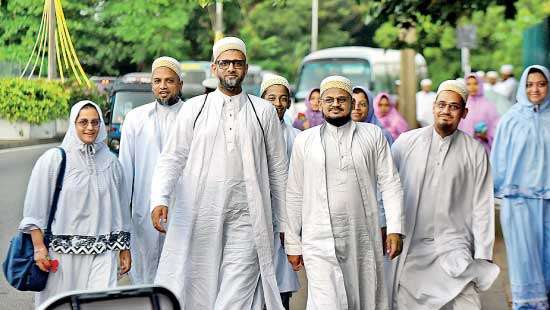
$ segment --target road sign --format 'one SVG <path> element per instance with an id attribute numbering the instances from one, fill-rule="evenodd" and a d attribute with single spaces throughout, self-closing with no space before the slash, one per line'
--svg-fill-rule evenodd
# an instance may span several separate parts
<path id="1" fill-rule="evenodd" d="M 476 48 L 477 46 L 476 41 L 476 37 L 477 27 L 474 25 L 464 25 L 457 27 L 456 31 L 457 43 L 457 47 L 460 48 Z"/>

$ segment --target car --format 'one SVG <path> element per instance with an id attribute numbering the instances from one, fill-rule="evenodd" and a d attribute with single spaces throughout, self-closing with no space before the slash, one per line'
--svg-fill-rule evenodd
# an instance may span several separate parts
<path id="1" fill-rule="evenodd" d="M 188 99 L 192 97 L 200 95 L 205 93 L 205 88 L 202 84 L 203 81 L 211 77 L 210 62 L 206 61 L 185 61 L 181 62 L 182 72 L 182 79 L 183 83 L 181 95 L 184 100 Z"/>
<path id="2" fill-rule="evenodd" d="M 111 91 L 110 97 L 110 108 L 107 117 L 107 122 L 109 126 L 108 137 L 108 146 L 113 153 L 118 154 L 121 134 L 121 127 L 124 121 L 126 114 L 131 110 L 137 107 L 154 101 L 155 99 L 151 88 L 150 79 L 151 73 L 130 73 L 117 80 Z"/>

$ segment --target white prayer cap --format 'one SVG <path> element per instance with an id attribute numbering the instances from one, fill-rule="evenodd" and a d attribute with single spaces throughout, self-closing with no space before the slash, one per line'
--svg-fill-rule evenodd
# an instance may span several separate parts
<path id="1" fill-rule="evenodd" d="M 261 85 L 260 92 L 260 94 L 262 97 L 264 93 L 267 88 L 273 85 L 281 85 L 287 88 L 287 89 L 290 94 L 290 85 L 287 79 L 281 76 L 273 74 L 265 74 L 263 78 Z"/>
<path id="2" fill-rule="evenodd" d="M 215 43 L 213 47 L 213 61 L 216 61 L 219 56 L 224 52 L 228 50 L 236 50 L 240 51 L 244 54 L 245 58 L 247 57 L 246 52 L 246 46 L 244 42 L 240 39 L 236 37 L 226 37 L 221 39 L 216 42 Z"/>
<path id="3" fill-rule="evenodd" d="M 501 74 L 512 74 L 513 72 L 513 66 L 509 64 L 504 64 L 506 65 L 502 65 L 500 69 Z"/>
<path id="4" fill-rule="evenodd" d="M 488 71 L 486 75 L 487 78 L 491 78 L 498 79 L 498 73 L 495 71 Z"/>
<path id="5" fill-rule="evenodd" d="M 467 101 L 468 93 L 466 86 L 463 81 L 455 80 L 446 80 L 439 85 L 437 92 L 437 97 L 441 92 L 446 91 L 452 91 L 460 95 L 466 104 Z"/>
<path id="6" fill-rule="evenodd" d="M 431 80 L 429 79 L 424 79 L 422 80 L 421 80 L 420 84 L 422 87 L 427 86 L 431 86 L 433 84 Z"/>
<path id="7" fill-rule="evenodd" d="M 218 86 L 219 81 L 217 78 L 211 77 L 212 78 L 208 78 L 204 80 L 203 79 L 202 85 L 203 87 L 211 89 L 216 89 Z"/>
<path id="8" fill-rule="evenodd" d="M 477 71 L 476 74 L 477 76 L 482 78 L 485 77 L 485 72 L 481 70 Z"/>
<path id="9" fill-rule="evenodd" d="M 181 65 L 176 59 L 167 56 L 163 56 L 154 60 L 153 64 L 152 65 L 152 71 L 150 72 L 154 72 L 157 68 L 162 67 L 166 67 L 170 69 L 177 74 L 181 81 L 182 70 Z"/>
<path id="10" fill-rule="evenodd" d="M 351 95 L 352 95 L 352 84 L 350 80 L 348 78 L 341 76 L 333 75 L 335 76 L 330 76 L 322 80 L 320 86 L 320 94 L 322 95 L 324 91 L 325 91 L 331 88 L 338 88 L 343 90 L 347 92 Z"/>

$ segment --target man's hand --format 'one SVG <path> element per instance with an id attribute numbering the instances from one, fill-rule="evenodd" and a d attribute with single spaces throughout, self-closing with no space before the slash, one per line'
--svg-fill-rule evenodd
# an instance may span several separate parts
<path id="1" fill-rule="evenodd" d="M 168 207 L 163 205 L 159 205 L 154 208 L 151 214 L 153 225 L 156 230 L 162 233 L 166 233 L 164 226 L 167 222 L 168 211 Z"/>
<path id="2" fill-rule="evenodd" d="M 386 253 L 388 254 L 390 259 L 392 259 L 396 257 L 401 254 L 403 242 L 402 241 L 402 236 L 396 233 L 392 233 L 387 236 L 386 245 Z"/>
<path id="3" fill-rule="evenodd" d="M 295 272 L 300 271 L 303 266 L 303 260 L 302 255 L 287 255 L 288 260 L 292 267 Z"/>
<path id="4" fill-rule="evenodd" d="M 121 250 L 119 254 L 120 274 L 121 275 L 125 274 L 130 270 L 131 266 L 131 257 L 130 250 Z"/>
<path id="5" fill-rule="evenodd" d="M 44 247 L 42 248 L 36 249 L 34 252 L 34 259 L 36 264 L 39 268 L 40 270 L 45 272 L 49 272 L 51 265 L 48 255 L 48 250 Z"/>

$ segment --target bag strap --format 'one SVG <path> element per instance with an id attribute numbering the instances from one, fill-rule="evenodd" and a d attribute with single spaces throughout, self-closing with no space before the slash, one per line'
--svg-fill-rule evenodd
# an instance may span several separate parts
<path id="1" fill-rule="evenodd" d="M 209 93 L 208 92 L 205 96 L 205 98 L 201 107 L 201 108 L 198 113 L 193 123 L 193 130 L 194 130 L 196 123 L 203 110 L 207 100 L 208 96 Z"/>
<path id="2" fill-rule="evenodd" d="M 65 150 L 61 147 L 56 147 L 61 151 L 62 160 L 60 164 L 59 172 L 57 176 L 54 194 L 50 212 L 49 215 L 48 222 L 45 234 L 51 232 L 51 226 L 55 217 L 60 192 L 62 188 L 65 171 L 66 165 L 66 155 Z"/>

